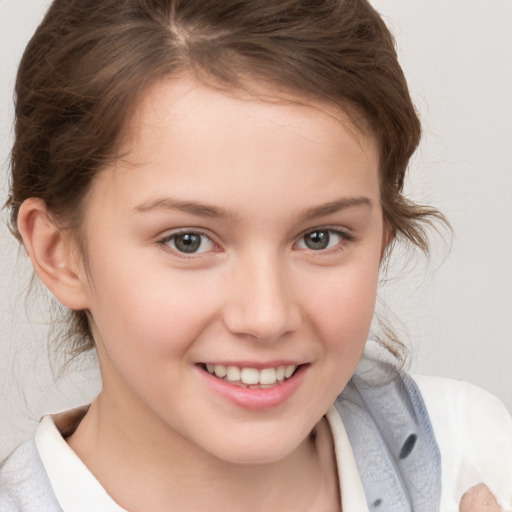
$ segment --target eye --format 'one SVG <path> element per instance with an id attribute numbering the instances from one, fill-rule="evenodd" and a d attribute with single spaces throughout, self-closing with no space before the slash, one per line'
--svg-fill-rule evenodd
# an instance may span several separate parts
<path id="1" fill-rule="evenodd" d="M 182 233 L 173 234 L 163 239 L 161 243 L 166 245 L 178 252 L 188 254 L 208 252 L 214 249 L 215 245 L 213 241 L 210 238 L 203 234 L 198 232 L 180 232 Z"/>
<path id="2" fill-rule="evenodd" d="M 296 246 L 301 249 L 309 249 L 315 251 L 321 251 L 335 247 L 348 238 L 343 232 L 330 229 L 316 229 L 303 235 Z"/>

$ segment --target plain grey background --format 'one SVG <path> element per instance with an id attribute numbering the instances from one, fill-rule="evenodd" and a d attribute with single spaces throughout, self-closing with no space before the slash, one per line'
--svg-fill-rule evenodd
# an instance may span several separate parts
<path id="1" fill-rule="evenodd" d="M 507 0 L 374 0 L 373 4 L 383 15 L 396 36 L 400 58 L 424 126 L 424 140 L 412 163 L 407 188 L 411 198 L 437 206 L 447 215 L 454 229 L 452 246 L 441 238 L 435 240 L 430 263 L 419 256 L 408 262 L 398 261 L 389 271 L 387 283 L 382 286 L 380 295 L 388 310 L 388 315 L 410 347 L 413 371 L 462 379 L 475 383 L 496 394 L 512 409 L 512 122 L 512 2 Z M 46 344 L 47 316 L 45 295 L 40 293 L 38 301 L 25 301 L 25 294 L 30 278 L 30 265 L 3 223 L 0 230 L 0 460 L 20 441 L 33 432 L 41 415 L 89 402 L 99 389 L 98 372 L 90 359 L 73 364 L 61 379 L 56 380 L 48 361 Z M 0 162 L 2 166 L 0 200 L 4 204 L 7 194 L 8 156 L 12 139 L 12 93 L 15 71 L 24 47 L 48 5 L 48 0 L 0 0 Z"/>

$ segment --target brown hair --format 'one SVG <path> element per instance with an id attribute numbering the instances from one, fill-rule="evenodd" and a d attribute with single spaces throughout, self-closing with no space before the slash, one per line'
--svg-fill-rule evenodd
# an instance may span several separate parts
<path id="1" fill-rule="evenodd" d="M 166 76 L 186 72 L 229 88 L 242 88 L 249 80 L 270 84 L 275 88 L 357 113 L 379 141 L 381 154 L 381 198 L 385 221 L 397 237 L 427 251 L 428 247 L 425 228 L 431 218 L 443 218 L 435 209 L 414 204 L 402 195 L 404 177 L 409 160 L 420 140 L 420 124 L 396 55 L 393 38 L 377 12 L 364 0 L 101 0 L 92 3 L 87 0 L 55 0 L 25 50 L 16 81 L 15 141 L 12 153 L 12 191 L 8 204 L 11 210 L 11 230 L 20 239 L 16 225 L 19 206 L 28 197 L 40 197 L 63 226 L 79 229 L 84 197 L 96 172 L 116 155 L 123 129 L 140 94 L 148 85 Z M 85 311 L 73 311 L 71 315 L 70 332 L 76 351 L 92 348 L 93 342 Z"/>

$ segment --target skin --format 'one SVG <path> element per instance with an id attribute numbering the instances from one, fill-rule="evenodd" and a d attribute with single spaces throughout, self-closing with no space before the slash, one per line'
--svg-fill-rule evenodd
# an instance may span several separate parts
<path id="1" fill-rule="evenodd" d="M 124 158 L 97 175 L 85 203 L 86 211 L 83 230 L 87 259 L 81 257 L 72 234 L 61 231 L 42 201 L 35 198 L 24 201 L 19 214 L 19 228 L 37 274 L 64 306 L 89 311 L 103 378 L 103 388 L 68 443 L 121 506 L 131 511 L 155 510 L 336 511 L 340 502 L 332 436 L 323 415 L 346 384 L 360 359 L 373 313 L 380 261 L 389 236 L 384 226 L 379 199 L 378 154 L 376 141 L 360 133 L 340 112 L 334 113 L 321 106 L 224 94 L 188 79 L 161 82 L 147 91 L 138 104 L 121 152 Z M 267 365 L 278 360 L 306 364 L 296 392 L 277 406 L 253 409 L 230 402 L 205 383 L 198 363 L 232 361 Z M 482 484 L 469 490 L 461 499 L 460 512 L 501 511 L 489 489 Z M 205 234 L 198 253 L 184 255 L 176 247 L 176 230 Z M 314 230 L 331 231 L 328 249 L 310 249 L 304 235 Z"/>
<path id="2" fill-rule="evenodd" d="M 499 505 L 496 499 L 489 489 L 485 484 L 478 484 L 467 491 L 462 498 L 460 504 L 459 512 L 503 512 L 503 509 Z"/>
<path id="3" fill-rule="evenodd" d="M 378 146 L 373 138 L 362 134 L 340 113 L 334 114 L 321 106 L 230 95 L 186 79 L 159 82 L 142 96 L 127 132 L 122 159 L 96 176 L 87 199 L 83 231 L 88 262 L 79 257 L 68 235 L 59 231 L 40 202 L 30 199 L 20 210 L 20 227 L 38 274 L 64 305 L 89 311 L 103 378 L 103 389 L 68 442 L 119 505 L 131 510 L 266 510 L 336 510 L 340 505 L 332 440 L 323 416 L 350 378 L 362 354 L 373 314 L 380 263 L 388 238 L 380 208 Z M 234 404 L 207 385 L 200 364 L 226 362 L 267 365 L 280 360 L 304 365 L 299 385 L 287 399 L 273 407 L 254 409 Z M 177 232 L 205 234 L 198 253 L 183 255 L 175 246 Z M 327 249 L 309 249 L 304 235 L 316 229 L 331 238 Z"/>

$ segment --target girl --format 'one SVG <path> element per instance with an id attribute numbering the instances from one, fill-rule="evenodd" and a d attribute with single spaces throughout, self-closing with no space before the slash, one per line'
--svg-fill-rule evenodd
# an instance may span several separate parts
<path id="1" fill-rule="evenodd" d="M 69 339 L 77 352 L 96 349 L 102 374 L 102 391 L 89 406 L 42 419 L 34 441 L 25 442 L 5 461 L 0 474 L 0 510 L 45 511 L 239 510 L 256 511 L 456 510 L 463 492 L 483 480 L 506 507 L 512 494 L 512 424 L 506 411 L 494 398 L 468 385 L 437 379 L 412 379 L 374 349 L 356 371 L 368 338 L 380 269 L 395 243 L 405 241 L 427 250 L 425 225 L 441 216 L 434 209 L 409 202 L 402 194 L 406 166 L 420 138 L 420 126 L 386 26 L 366 1 L 115 0 L 55 0 L 29 44 L 20 65 L 16 88 L 16 138 L 12 153 L 11 227 L 26 248 L 38 277 L 70 312 Z M 381 345 L 398 358 L 400 351 L 391 335 Z"/>

